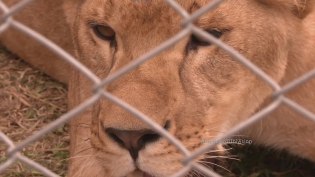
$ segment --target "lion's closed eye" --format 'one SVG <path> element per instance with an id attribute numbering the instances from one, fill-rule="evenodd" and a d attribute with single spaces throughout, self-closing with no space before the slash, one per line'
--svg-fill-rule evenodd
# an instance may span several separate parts
<path id="1" fill-rule="evenodd" d="M 98 24 L 92 24 L 91 27 L 96 37 L 102 40 L 110 42 L 111 46 L 113 46 L 116 42 L 116 34 L 114 30 L 110 26 Z"/>
<path id="2" fill-rule="evenodd" d="M 209 46 L 212 44 L 210 43 L 205 39 L 198 36 L 194 34 L 193 33 L 188 44 L 188 49 L 194 50 L 200 47 L 204 47 Z M 207 32 L 213 36 L 217 38 L 220 38 L 223 34 L 223 30 L 215 29 L 210 29 L 205 31 Z"/>

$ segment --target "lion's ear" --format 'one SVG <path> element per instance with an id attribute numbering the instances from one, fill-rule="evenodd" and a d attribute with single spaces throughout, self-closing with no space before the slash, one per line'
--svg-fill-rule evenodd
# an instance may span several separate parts
<path id="1" fill-rule="evenodd" d="M 279 8 L 285 8 L 289 10 L 295 15 L 300 18 L 304 18 L 312 10 L 314 10 L 315 2 L 315 0 L 258 0 L 262 3 L 269 5 L 275 6 Z"/>

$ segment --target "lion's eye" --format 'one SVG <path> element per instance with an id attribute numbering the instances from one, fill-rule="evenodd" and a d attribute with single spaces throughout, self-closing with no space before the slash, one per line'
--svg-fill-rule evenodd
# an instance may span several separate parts
<path id="1" fill-rule="evenodd" d="M 115 40 L 115 32 L 111 27 L 103 25 L 93 25 L 93 27 L 92 27 L 94 32 L 96 36 L 103 40 L 109 41 L 110 42 L 114 42 Z"/>
<path id="2" fill-rule="evenodd" d="M 212 44 L 210 43 L 204 39 L 193 34 L 191 37 L 189 44 L 188 44 L 190 49 L 196 49 L 201 46 L 201 47 L 204 46 L 209 46 Z M 210 30 L 206 30 L 207 32 L 217 38 L 220 38 L 222 36 L 223 32 L 217 29 L 212 29 Z"/>

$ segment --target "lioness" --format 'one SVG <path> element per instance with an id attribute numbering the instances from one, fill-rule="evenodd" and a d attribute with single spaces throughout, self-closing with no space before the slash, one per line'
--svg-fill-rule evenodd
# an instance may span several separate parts
<path id="1" fill-rule="evenodd" d="M 272 101 L 273 90 L 268 84 L 230 56 L 225 51 L 195 35 L 186 37 L 170 48 L 108 86 L 107 90 L 149 116 L 182 142 L 189 150 L 194 151 L 202 145 L 202 140 L 210 140 L 214 137 L 224 133 L 262 109 Z M 105 78 L 136 58 L 144 54 L 181 31 L 181 16 L 162 0 L 151 1 L 135 0 L 37 0 L 16 16 L 16 18 L 48 37 L 77 57 L 79 61 L 83 63 L 101 78 Z M 221 40 L 241 53 L 281 85 L 285 85 L 315 68 L 315 0 L 226 0 L 218 8 L 203 15 L 194 24 Z M 71 153 L 73 157 L 70 164 L 69 176 L 118 177 L 164 177 L 172 175 L 183 167 L 181 162 L 183 157 L 176 148 L 135 117 L 104 99 L 100 101 L 78 118 L 71 122 Z M 279 108 L 263 120 L 241 133 L 253 139 L 254 143 L 266 145 L 279 149 L 285 149 L 292 153 L 315 162 L 315 122 L 307 119 L 283 103 Z M 10 29 L 0 36 L 7 47 L 34 65 L 43 68 L 48 74 L 69 84 L 69 107 L 74 107 L 90 96 L 92 85 L 77 69 L 71 68 L 62 61 L 57 59 L 42 46 L 14 30 Z M 314 78 L 289 92 L 285 95 L 310 111 L 315 112 Z M 212 1 L 209 0 L 184 0 L 177 2 L 190 14 Z M 195 160 L 201 162 L 207 156 L 202 156 Z M 17 1 L 7 0 L 11 5 Z"/>

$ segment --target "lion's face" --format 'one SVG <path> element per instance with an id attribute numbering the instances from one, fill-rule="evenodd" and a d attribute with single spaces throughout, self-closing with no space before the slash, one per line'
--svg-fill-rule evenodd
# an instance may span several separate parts
<path id="1" fill-rule="evenodd" d="M 218 135 L 225 132 L 234 125 L 254 113 L 257 109 L 271 93 L 271 88 L 245 67 L 215 45 L 210 44 L 194 35 L 183 38 L 179 42 L 128 74 L 110 84 L 106 90 L 135 107 L 150 117 L 182 142 L 189 150 L 193 151 L 202 145 L 204 140 L 209 140 Z M 87 0 L 82 5 L 76 23 L 77 29 L 75 39 L 80 60 L 95 72 L 99 77 L 104 78 L 156 47 L 181 31 L 181 17 L 163 1 L 124 0 L 120 1 L 106 0 Z M 285 72 L 285 68 L 290 49 L 291 37 L 298 28 L 296 24 L 299 19 L 284 8 L 280 8 L 262 3 L 257 0 L 227 0 L 216 9 L 200 17 L 194 24 L 215 36 L 244 55 L 268 74 L 275 80 L 280 82 Z M 140 174 L 145 171 L 144 176 L 168 176 L 178 171 L 181 167 L 182 154 L 166 140 L 150 130 L 147 125 L 117 106 L 112 104 L 106 100 L 102 100 L 93 108 L 92 143 L 95 150 L 95 155 L 106 172 L 111 177 L 120 177 Z M 211 1 L 205 0 L 186 0 L 179 2 L 190 14 Z"/>

